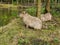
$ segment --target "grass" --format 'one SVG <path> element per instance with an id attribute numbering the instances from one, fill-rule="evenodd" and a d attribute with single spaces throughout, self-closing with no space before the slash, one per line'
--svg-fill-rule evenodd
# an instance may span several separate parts
<path id="1" fill-rule="evenodd" d="M 60 29 L 58 28 L 54 30 L 50 30 L 44 29 L 40 30 L 36 30 L 28 28 L 25 27 L 24 24 L 20 18 L 16 18 L 18 19 L 13 19 L 10 23 L 2 27 L 0 27 L 0 45 L 58 45 L 60 42 Z"/>
<path id="2" fill-rule="evenodd" d="M 55 27 L 50 25 L 49 29 L 36 30 L 28 28 L 25 27 L 23 21 L 19 18 L 12 19 L 12 21 L 11 21 L 6 25 L 0 27 L 0 45 L 60 45 L 60 20 L 59 15 L 57 18 L 56 15 L 52 15 L 55 16 L 56 20 L 55 23 L 59 22 L 58 23 L 59 26 Z M 12 17 L 18 17 L 15 15 L 17 15 L 16 11 L 12 11 Z M 4 16 L 3 20 L 4 19 L 7 18 L 5 19 L 9 19 Z M 50 24 L 49 21 L 48 24 Z M 53 14 L 55 13 L 54 11 Z M 0 18 L 1 19 L 2 19 L 2 17 Z M 7 5 L 6 7 L 8 7 Z M 29 11 L 28 9 L 27 11 Z M 7 22 L 6 20 L 5 22 Z M 5 23 L 1 23 L 3 24 Z M 14 8 L 14 7 L 13 6 L 13 8 Z M 16 9 L 16 8 L 15 7 L 15 9 Z M 31 10 L 30 11 L 31 13 Z M 34 11 L 33 10 L 33 12 L 34 12 Z M 2 13 L 2 15 L 3 15 L 3 14 Z M 9 17 L 10 17 L 10 16 L 9 15 Z M 1 20 L 0 21 L 2 22 Z M 54 23 L 53 22 L 53 24 L 54 24 Z"/>
<path id="3" fill-rule="evenodd" d="M 7 8 L 0 8 L 0 26 L 3 26 L 9 23 L 11 19 L 17 17 L 18 13 L 18 11 L 16 10 L 11 10 L 10 8 L 9 12 Z"/>

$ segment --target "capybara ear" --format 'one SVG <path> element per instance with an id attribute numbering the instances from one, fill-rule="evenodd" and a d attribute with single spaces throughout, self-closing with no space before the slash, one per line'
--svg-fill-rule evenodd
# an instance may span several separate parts
<path id="1" fill-rule="evenodd" d="M 22 11 L 22 14 L 26 14 L 26 11 Z"/>

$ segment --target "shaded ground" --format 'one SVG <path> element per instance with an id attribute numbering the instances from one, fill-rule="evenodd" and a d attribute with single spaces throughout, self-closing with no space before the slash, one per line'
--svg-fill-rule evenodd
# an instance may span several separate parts
<path id="1" fill-rule="evenodd" d="M 60 45 L 60 28 L 52 29 L 53 30 L 49 29 L 51 30 L 44 29 L 40 30 L 35 30 L 27 28 L 25 28 L 24 24 L 21 19 L 17 18 L 17 19 L 12 20 L 10 23 L 5 26 L 1 27 L 0 28 L 0 45 Z"/>

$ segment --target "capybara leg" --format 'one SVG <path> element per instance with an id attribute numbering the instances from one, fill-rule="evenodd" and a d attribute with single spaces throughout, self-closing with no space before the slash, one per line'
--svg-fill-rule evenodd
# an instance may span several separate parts
<path id="1" fill-rule="evenodd" d="M 26 25 L 26 28 L 28 28 L 28 25 Z"/>

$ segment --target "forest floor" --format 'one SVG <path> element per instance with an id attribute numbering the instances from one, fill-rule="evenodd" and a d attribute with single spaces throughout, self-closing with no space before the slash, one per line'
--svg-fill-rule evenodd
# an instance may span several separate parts
<path id="1" fill-rule="evenodd" d="M 49 29 L 36 30 L 28 28 L 25 27 L 23 21 L 19 18 L 15 18 L 17 19 L 14 19 L 8 24 L 4 26 L 0 27 L 0 45 L 60 45 L 60 28 L 53 29 L 51 30 L 52 29 L 47 30 Z M 60 19 L 59 18 L 59 20 L 60 20 Z"/>
<path id="2" fill-rule="evenodd" d="M 58 20 L 55 22 L 59 22 L 58 26 L 59 25 L 58 27 L 53 27 L 53 26 L 48 29 L 36 30 L 28 28 L 25 27 L 23 22 L 20 18 L 16 18 L 14 19 L 8 24 L 4 26 L 0 27 L 0 45 L 60 45 L 60 17 L 58 18 L 59 17 L 55 18 Z M 9 5 L 5 4 L 0 4 L 1 8 L 3 7 L 6 8 L 12 7 L 12 9 L 15 7 L 18 7 L 15 5 L 16 6 L 12 5 L 8 4 Z M 15 10 L 17 8 L 13 9 Z"/>

